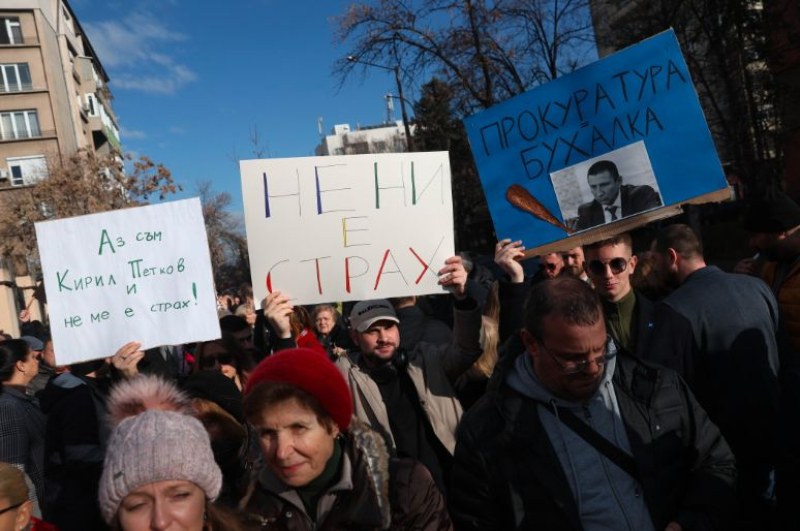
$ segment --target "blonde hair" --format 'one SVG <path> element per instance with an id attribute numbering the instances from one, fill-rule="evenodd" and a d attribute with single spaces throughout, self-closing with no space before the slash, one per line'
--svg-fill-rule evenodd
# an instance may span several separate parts
<path id="1" fill-rule="evenodd" d="M 482 316 L 482 324 L 480 332 L 480 342 L 483 352 L 479 358 L 473 365 L 474 369 L 487 378 L 491 376 L 498 359 L 499 327 L 496 320 L 487 316 Z"/>

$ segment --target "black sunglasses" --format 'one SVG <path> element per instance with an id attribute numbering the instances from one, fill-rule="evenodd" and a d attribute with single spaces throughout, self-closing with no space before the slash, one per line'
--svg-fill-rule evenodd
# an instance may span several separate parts
<path id="1" fill-rule="evenodd" d="M 546 263 L 548 264 L 543 264 L 544 268 L 549 271 L 553 271 L 556 270 L 557 266 L 557 264 L 551 263 Z"/>
<path id="2" fill-rule="evenodd" d="M 605 263 L 598 260 L 593 260 L 589 262 L 588 267 L 590 272 L 594 275 L 600 276 L 605 274 L 606 270 L 606 266 L 610 267 L 612 274 L 618 274 L 626 270 L 628 262 L 625 258 L 618 257 L 605 262 Z"/>
<path id="3" fill-rule="evenodd" d="M 220 353 L 220 354 L 202 357 L 199 362 L 202 369 L 208 369 L 213 367 L 218 364 L 221 365 L 233 365 L 234 358 L 231 354 L 225 353 Z"/>

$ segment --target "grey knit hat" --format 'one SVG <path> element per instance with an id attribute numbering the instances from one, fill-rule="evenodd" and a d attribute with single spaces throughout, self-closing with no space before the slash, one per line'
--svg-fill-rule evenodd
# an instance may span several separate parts
<path id="1" fill-rule="evenodd" d="M 179 412 L 152 409 L 124 419 L 116 426 L 108 442 L 104 467 L 99 487 L 99 503 L 104 519 L 110 524 L 113 520 L 123 499 L 132 491 L 146 484 L 168 480 L 185 480 L 194 483 L 202 489 L 210 500 L 215 500 L 221 490 L 222 474 L 214 459 L 207 432 L 198 419 Z"/>

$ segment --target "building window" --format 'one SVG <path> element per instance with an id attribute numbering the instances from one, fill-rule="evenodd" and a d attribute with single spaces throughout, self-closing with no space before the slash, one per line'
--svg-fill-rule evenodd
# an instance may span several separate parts
<path id="1" fill-rule="evenodd" d="M 34 156 L 10 158 L 6 159 L 10 174 L 10 182 L 12 186 L 20 186 L 33 184 L 38 181 L 48 176 L 47 166 L 45 157 L 40 155 Z"/>
<path id="2" fill-rule="evenodd" d="M 0 64 L 0 92 L 15 92 L 31 90 L 32 85 L 29 68 L 27 63 L 19 63 L 15 64 Z"/>
<path id="3" fill-rule="evenodd" d="M 89 115 L 95 117 L 99 116 L 97 108 L 96 96 L 93 94 L 86 94 L 87 111 Z"/>
<path id="4" fill-rule="evenodd" d="M 18 17 L 0 17 L 0 44 L 22 44 L 23 41 L 20 22 Z"/>
<path id="5" fill-rule="evenodd" d="M 35 110 L 26 110 L 24 111 L 18 111 L 4 112 L 0 113 L 0 139 L 6 140 L 15 139 L 35 138 L 41 136 L 37 113 Z"/>

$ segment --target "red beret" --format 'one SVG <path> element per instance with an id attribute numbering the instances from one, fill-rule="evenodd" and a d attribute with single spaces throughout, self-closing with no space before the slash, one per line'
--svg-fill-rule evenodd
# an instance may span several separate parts
<path id="1" fill-rule="evenodd" d="M 342 431 L 348 428 L 353 412 L 353 405 L 350 390 L 344 378 L 334 364 L 328 359 L 327 355 L 307 348 L 294 348 L 280 351 L 262 360 L 251 373 L 247 381 L 244 394 L 246 395 L 259 384 L 265 382 L 280 382 L 293 385 L 314 396 Z"/>

